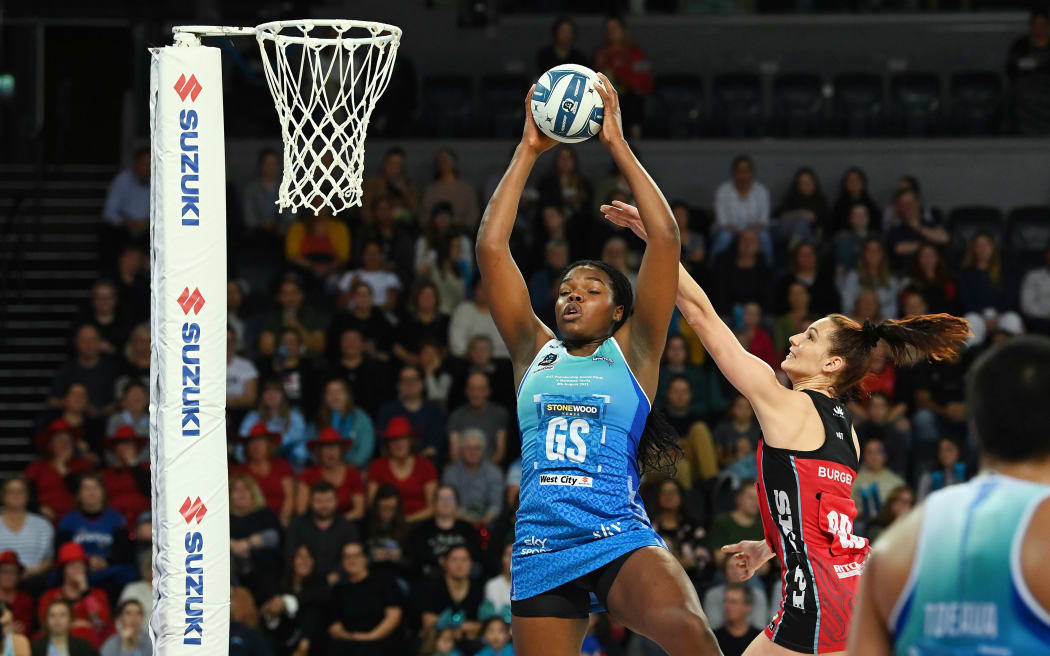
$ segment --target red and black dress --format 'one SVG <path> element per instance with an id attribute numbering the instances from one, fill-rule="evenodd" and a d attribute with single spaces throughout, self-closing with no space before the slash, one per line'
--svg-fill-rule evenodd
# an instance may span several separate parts
<path id="1" fill-rule="evenodd" d="M 812 451 L 798 451 L 776 448 L 760 443 L 757 453 L 759 506 L 766 540 L 778 558 L 782 573 L 782 600 L 776 614 L 765 630 L 767 637 L 778 645 L 801 653 L 824 653 L 845 650 L 854 601 L 869 548 L 867 538 L 852 535 L 853 523 L 857 512 L 850 492 L 859 464 L 852 436 L 852 416 L 842 402 L 815 391 L 802 390 L 812 399 L 826 431 L 822 447 Z"/>

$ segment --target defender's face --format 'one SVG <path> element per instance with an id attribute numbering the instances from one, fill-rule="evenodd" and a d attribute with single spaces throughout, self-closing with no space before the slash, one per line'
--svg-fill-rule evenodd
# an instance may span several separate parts
<path id="1" fill-rule="evenodd" d="M 555 312 L 558 329 L 563 338 L 574 341 L 585 341 L 605 337 L 611 333 L 613 323 L 621 318 L 624 308 L 613 303 L 612 280 L 604 271 L 588 266 L 579 266 L 569 271 L 561 282 L 555 308 Z"/>

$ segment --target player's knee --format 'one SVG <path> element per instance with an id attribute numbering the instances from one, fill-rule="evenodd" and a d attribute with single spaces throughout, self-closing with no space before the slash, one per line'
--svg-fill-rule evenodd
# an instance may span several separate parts
<path id="1" fill-rule="evenodd" d="M 660 627 L 667 635 L 678 636 L 691 639 L 707 633 L 708 628 L 706 620 L 701 613 L 696 610 L 679 606 L 665 608 L 660 611 L 658 623 Z"/>

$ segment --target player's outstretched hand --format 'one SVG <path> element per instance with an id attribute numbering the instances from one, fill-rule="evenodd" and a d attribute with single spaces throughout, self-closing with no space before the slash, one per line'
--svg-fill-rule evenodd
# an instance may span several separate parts
<path id="1" fill-rule="evenodd" d="M 531 101 L 535 87 L 535 83 L 530 89 L 527 96 L 525 104 L 525 124 L 521 141 L 521 145 L 533 152 L 537 156 L 548 150 L 556 145 L 556 141 L 539 130 L 534 120 L 531 108 Z"/>
<path id="2" fill-rule="evenodd" d="M 728 554 L 732 554 L 731 559 L 740 581 L 746 581 L 768 560 L 774 555 L 767 543 L 763 540 L 754 541 L 749 540 L 722 546 L 722 551 Z"/>
<path id="3" fill-rule="evenodd" d="M 634 234 L 644 241 L 647 241 L 647 233 L 637 208 L 621 201 L 614 200 L 611 205 L 607 204 L 601 205 L 600 210 L 606 219 L 617 225 L 631 229 Z"/>
<path id="4" fill-rule="evenodd" d="M 602 98 L 604 107 L 602 126 L 598 136 L 603 145 L 610 146 L 625 141 L 622 125 L 621 112 L 618 94 L 610 80 L 603 73 L 597 72 L 601 84 L 594 83 L 594 86 Z"/>

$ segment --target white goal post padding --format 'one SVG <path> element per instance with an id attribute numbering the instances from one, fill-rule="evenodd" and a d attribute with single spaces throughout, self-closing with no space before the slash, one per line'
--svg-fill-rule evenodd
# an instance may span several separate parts
<path id="1" fill-rule="evenodd" d="M 208 47 L 166 47 L 151 49 L 150 112 L 151 148 L 151 299 L 150 442 L 153 524 L 153 611 L 149 627 L 156 655 L 223 655 L 229 652 L 230 558 L 225 410 L 226 388 L 226 224 L 225 165 L 220 50 Z"/>

